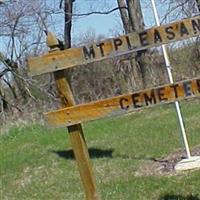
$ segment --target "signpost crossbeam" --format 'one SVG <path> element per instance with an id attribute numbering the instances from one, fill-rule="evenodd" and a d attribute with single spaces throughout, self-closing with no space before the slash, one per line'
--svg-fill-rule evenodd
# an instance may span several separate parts
<path id="1" fill-rule="evenodd" d="M 151 107 L 155 105 L 164 104 L 172 102 L 189 98 L 195 97 L 200 95 L 200 76 L 198 78 L 175 83 L 162 86 L 145 90 L 130 94 L 126 94 L 98 101 L 92 102 L 85 104 L 74 106 L 67 108 L 61 109 L 56 111 L 50 112 L 44 114 L 46 120 L 48 124 L 55 127 L 62 126 L 70 126 L 74 124 L 80 123 L 101 118 L 117 116 L 129 113 L 141 109 L 148 107 Z"/>
<path id="2" fill-rule="evenodd" d="M 185 19 L 161 26 L 151 28 L 146 30 L 139 33 L 134 32 L 126 35 L 114 38 L 108 39 L 99 43 L 80 47 L 67 49 L 63 51 L 57 51 L 49 53 L 40 57 L 29 58 L 28 61 L 29 70 L 31 75 L 34 76 L 57 71 L 69 68 L 87 64 L 106 59 L 112 57 L 121 55 L 126 54 L 148 48 L 160 46 L 160 45 L 182 40 L 200 35 L 200 16 L 196 16 L 191 18 Z"/>

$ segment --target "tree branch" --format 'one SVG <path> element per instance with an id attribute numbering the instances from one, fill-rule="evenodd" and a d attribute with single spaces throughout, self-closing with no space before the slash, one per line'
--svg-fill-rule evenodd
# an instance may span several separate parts
<path id="1" fill-rule="evenodd" d="M 117 10 L 122 9 L 127 9 L 127 7 L 116 7 L 108 11 L 103 12 L 101 11 L 96 11 L 85 13 L 76 14 L 72 14 L 72 16 L 76 16 L 80 17 L 83 16 L 87 16 L 95 14 L 106 14 L 104 15 L 109 14 Z"/>
<path id="2" fill-rule="evenodd" d="M 86 13 L 82 13 L 78 14 L 74 13 L 76 14 L 66 13 L 66 14 L 76 17 L 80 17 L 87 16 L 95 14 L 99 14 L 104 15 L 109 14 L 117 10 L 122 9 L 127 9 L 127 7 L 116 7 L 112 9 L 104 12 L 102 11 L 94 11 Z M 63 12 L 61 11 L 59 11 L 55 12 L 57 11 L 48 12 L 51 14 L 59 14 Z"/>

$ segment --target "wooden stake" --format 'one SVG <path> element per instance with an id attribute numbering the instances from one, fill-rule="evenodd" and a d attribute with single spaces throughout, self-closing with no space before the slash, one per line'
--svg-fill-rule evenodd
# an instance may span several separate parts
<path id="1" fill-rule="evenodd" d="M 75 124 L 77 125 L 69 126 L 68 129 L 70 139 L 74 153 L 78 166 L 79 171 L 81 178 L 85 191 L 86 199 L 89 200 L 100 200 L 100 197 L 98 196 L 96 184 L 95 177 L 93 173 L 92 166 L 89 155 L 88 150 L 81 125 L 82 124 Z M 66 79 L 64 71 L 57 71 L 59 72 L 54 72 L 55 81 L 57 86 L 60 97 L 62 102 L 62 106 L 65 107 L 74 106 L 75 102 L 68 82 Z"/>

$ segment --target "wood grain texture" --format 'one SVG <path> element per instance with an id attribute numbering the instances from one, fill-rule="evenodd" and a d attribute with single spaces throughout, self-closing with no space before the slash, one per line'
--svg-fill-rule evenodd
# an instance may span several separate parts
<path id="1" fill-rule="evenodd" d="M 164 104 L 176 101 L 194 97 L 199 96 L 200 92 L 200 76 L 199 78 L 184 81 L 172 84 L 162 86 L 141 91 L 135 93 L 122 95 L 102 100 L 80 105 L 70 107 L 51 112 L 45 113 L 44 115 L 46 120 L 49 125 L 54 127 L 67 126 L 92 120 L 95 120 L 101 118 L 117 116 L 129 113 L 143 108 L 150 107 L 157 105 Z"/>
<path id="2" fill-rule="evenodd" d="M 92 168 L 92 164 L 90 160 L 89 154 L 86 142 L 84 136 L 81 124 L 75 124 L 73 125 L 68 127 L 69 136 L 73 150 L 76 160 L 81 178 L 87 200 L 100 200 L 97 190 L 95 177 Z M 62 106 L 65 107 L 73 106 L 76 104 L 75 103 L 71 89 L 67 80 L 66 81 L 65 72 L 63 71 L 57 71 L 59 72 L 54 72 L 55 81 L 61 100 Z"/>
<path id="3" fill-rule="evenodd" d="M 108 39 L 99 43 L 81 47 L 77 48 L 73 48 L 67 49 L 63 51 L 53 51 L 47 54 L 40 57 L 34 57 L 28 59 L 28 63 L 30 74 L 33 76 L 56 71 L 90 63 L 106 59 L 110 57 L 117 56 L 140 50 L 152 47 L 160 46 L 160 45 L 182 40 L 200 35 L 200 16 L 195 17 L 182 20 L 162 26 L 158 27 L 154 27 L 146 30 L 140 33 L 132 33 L 122 36 L 114 38 Z"/>

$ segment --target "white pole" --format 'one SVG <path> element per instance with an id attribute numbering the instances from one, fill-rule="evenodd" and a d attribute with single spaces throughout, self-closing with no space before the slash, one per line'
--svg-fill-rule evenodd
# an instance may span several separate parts
<path id="1" fill-rule="evenodd" d="M 189 147 L 184 125 L 183 118 L 181 113 L 180 106 L 178 101 L 176 101 L 175 104 L 177 114 L 181 131 L 185 148 L 187 154 L 187 158 L 190 159 L 191 157 L 191 155 Z M 166 66 L 167 71 L 170 83 L 174 83 L 172 74 L 171 69 L 171 67 L 169 59 L 167 52 L 166 47 L 165 45 L 162 45 L 162 49 Z M 157 27 L 161 25 L 160 22 L 158 15 L 158 13 L 156 7 L 155 0 L 151 0 L 153 8 L 154 15 Z"/>

